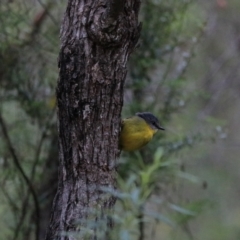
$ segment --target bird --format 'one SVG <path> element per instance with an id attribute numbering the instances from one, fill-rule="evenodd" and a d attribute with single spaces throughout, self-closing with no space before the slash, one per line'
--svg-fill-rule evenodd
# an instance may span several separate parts
<path id="1" fill-rule="evenodd" d="M 159 130 L 164 130 L 164 129 L 160 124 L 158 118 L 151 113 L 149 112 L 140 112 L 142 113 L 137 113 L 133 116 L 122 120 L 121 127 L 120 137 L 119 142 L 119 146 L 121 150 L 126 151 L 134 151 L 140 149 L 148 143 L 152 138 L 155 133 Z"/>

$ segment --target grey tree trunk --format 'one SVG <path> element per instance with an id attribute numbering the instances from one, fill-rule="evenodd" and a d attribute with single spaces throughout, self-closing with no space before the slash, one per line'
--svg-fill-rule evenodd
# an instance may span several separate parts
<path id="1" fill-rule="evenodd" d="M 127 70 L 126 65 L 129 55 L 134 48 L 139 37 L 140 29 L 138 21 L 138 13 L 140 5 L 140 0 L 69 0 L 61 29 L 61 48 L 59 58 L 59 65 L 60 71 L 57 89 L 59 144 L 59 156 L 60 164 L 59 169 L 58 190 L 53 205 L 50 223 L 47 232 L 46 239 L 74 239 L 73 237 L 67 236 L 63 233 L 81 230 L 82 220 L 87 219 L 89 214 L 89 209 L 98 208 L 104 215 L 104 210 L 112 207 L 115 201 L 113 197 L 106 197 L 101 187 L 115 188 L 115 165 L 116 159 L 119 155 L 118 142 L 121 118 L 121 112 L 123 101 L 123 87 Z M 99 239 L 95 233 L 91 238 Z M 80 226 L 76 227 L 76 221 L 80 222 Z"/>

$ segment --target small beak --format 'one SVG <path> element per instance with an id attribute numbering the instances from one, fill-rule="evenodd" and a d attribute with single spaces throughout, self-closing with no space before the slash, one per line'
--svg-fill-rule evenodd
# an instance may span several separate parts
<path id="1" fill-rule="evenodd" d="M 157 128 L 160 130 L 165 130 L 162 126 L 158 125 L 157 124 Z"/>

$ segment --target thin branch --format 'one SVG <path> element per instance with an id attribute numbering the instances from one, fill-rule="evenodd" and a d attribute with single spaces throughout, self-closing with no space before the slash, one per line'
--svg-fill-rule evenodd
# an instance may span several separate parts
<path id="1" fill-rule="evenodd" d="M 2 192 L 4 196 L 7 200 L 7 201 L 11 208 L 13 213 L 16 215 L 16 212 L 19 210 L 17 205 L 15 203 L 15 199 L 12 199 L 6 190 L 2 183 L 1 182 L 0 187 Z"/>
<path id="2" fill-rule="evenodd" d="M 36 167 L 38 164 L 40 157 L 40 155 L 43 143 L 45 139 L 47 134 L 46 134 L 49 128 L 50 122 L 55 113 L 55 109 L 53 109 L 52 114 L 50 114 L 45 128 L 42 132 L 42 134 L 40 138 L 39 144 L 38 144 L 35 156 L 35 159 L 32 167 L 30 179 L 30 182 L 33 182 L 34 180 L 35 175 Z M 28 206 L 29 200 L 29 193 L 31 192 L 28 192 L 26 197 L 23 203 L 22 208 L 22 213 L 19 219 L 19 222 L 16 229 L 16 234 L 19 231 L 25 218 L 27 210 L 26 212 L 26 210 Z M 17 235 L 15 234 L 16 235 L 14 239 L 14 240 L 17 239 Z"/>
<path id="3" fill-rule="evenodd" d="M 13 161 L 17 169 L 20 173 L 23 179 L 27 185 L 33 198 L 34 203 L 35 207 L 36 215 L 36 229 L 35 233 L 36 237 L 36 240 L 39 240 L 39 233 L 40 223 L 39 225 L 40 217 L 40 211 L 39 204 L 36 193 L 33 187 L 31 182 L 24 171 L 21 165 L 14 148 L 12 143 L 8 134 L 7 128 L 4 120 L 0 112 L 0 123 L 4 137 L 4 139 L 11 155 L 12 155 Z"/>
<path id="4" fill-rule="evenodd" d="M 138 219 L 139 223 L 138 221 L 139 231 L 139 236 L 138 240 L 144 240 L 144 223 L 143 219 L 144 217 L 143 210 L 143 206 L 140 206 L 139 210 Z"/>
<path id="5" fill-rule="evenodd" d="M 27 195 L 24 200 L 21 208 L 21 215 L 22 216 L 18 217 L 18 221 L 17 226 L 16 226 L 14 235 L 13 240 L 17 240 L 18 236 L 19 233 L 25 218 L 28 206 L 29 195 Z"/>
<path id="6" fill-rule="evenodd" d="M 55 108 L 54 108 L 48 118 L 45 125 L 45 128 L 43 129 L 41 137 L 36 151 L 34 163 L 32 167 L 30 180 L 31 180 L 32 183 L 34 180 L 35 173 L 36 169 L 36 167 L 38 164 L 40 157 L 41 150 L 43 145 L 43 143 L 47 135 L 47 132 L 50 126 L 50 123 L 55 113 Z"/>
<path id="7" fill-rule="evenodd" d="M 49 12 L 49 8 L 52 7 L 53 3 L 51 1 L 45 4 L 40 0 L 37 0 L 40 5 L 45 9 L 43 10 L 47 12 L 46 13 L 52 21 L 54 24 L 58 26 L 59 23 L 58 22 L 53 15 Z"/>

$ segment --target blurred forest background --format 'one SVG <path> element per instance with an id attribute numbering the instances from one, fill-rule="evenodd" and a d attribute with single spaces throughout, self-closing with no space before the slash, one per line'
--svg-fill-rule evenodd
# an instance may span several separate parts
<path id="1" fill-rule="evenodd" d="M 116 195 L 121 201 L 116 202 L 115 217 L 117 228 L 114 239 L 147 239 L 176 240 L 196 239 L 213 240 L 233 240 L 240 239 L 240 176 L 238 156 L 240 155 L 240 131 L 238 127 L 240 116 L 239 92 L 240 86 L 240 0 L 174 0 L 168 1 L 144 0 L 141 7 L 140 18 L 143 25 L 138 47 L 130 58 L 128 74 L 125 85 L 125 103 L 123 109 L 123 117 L 128 117 L 139 111 L 149 111 L 159 117 L 166 131 L 157 134 L 152 142 L 142 150 L 132 153 L 122 153 L 120 161 L 122 165 L 118 182 L 120 191 Z M 57 125 L 55 91 L 58 75 L 57 61 L 59 48 L 59 34 L 61 21 L 66 5 L 65 1 L 31 0 L 1 0 L 0 7 L 0 156 L 0 239 L 43 239 L 49 219 L 52 201 L 57 187 L 57 167 L 58 163 L 57 144 Z"/>

